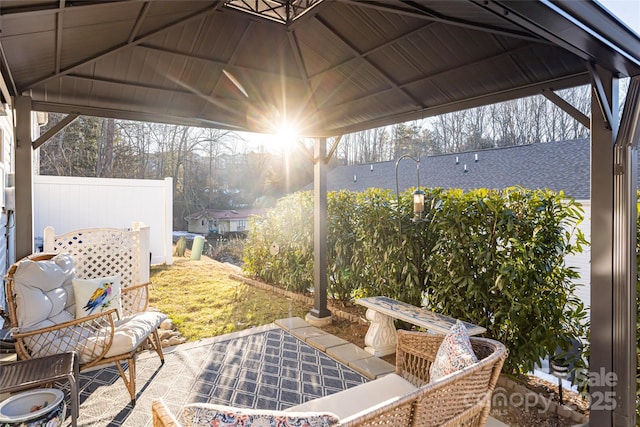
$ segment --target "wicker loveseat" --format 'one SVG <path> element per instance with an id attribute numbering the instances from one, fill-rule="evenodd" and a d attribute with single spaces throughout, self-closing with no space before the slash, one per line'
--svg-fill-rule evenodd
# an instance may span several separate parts
<path id="1" fill-rule="evenodd" d="M 505 347 L 499 342 L 483 338 L 470 338 L 471 345 L 479 361 L 470 366 L 436 381 L 430 381 L 429 372 L 444 336 L 418 332 L 398 331 L 395 373 L 361 385 L 281 411 L 261 411 L 271 415 L 276 414 L 281 425 L 314 425 L 363 426 L 376 425 L 425 427 L 430 426 L 484 426 L 488 420 L 492 395 L 506 355 Z M 171 427 L 208 425 L 206 412 L 220 407 L 204 404 L 195 404 L 183 406 L 182 423 L 172 415 L 162 401 L 155 401 L 152 405 L 154 427 Z M 301 413 L 311 415 L 313 420 L 300 421 Z M 260 410 L 243 410 L 248 414 L 259 414 Z"/>

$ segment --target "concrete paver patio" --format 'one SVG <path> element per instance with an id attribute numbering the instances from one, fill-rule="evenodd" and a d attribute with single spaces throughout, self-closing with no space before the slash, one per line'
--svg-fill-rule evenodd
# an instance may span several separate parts
<path id="1" fill-rule="evenodd" d="M 128 393 L 114 365 L 81 373 L 80 384 L 80 409 L 79 426 L 117 426 L 146 427 L 152 425 L 151 404 L 153 400 L 162 399 L 174 414 L 179 415 L 182 406 L 188 403 L 205 402 L 230 405 L 247 408 L 282 409 L 349 388 L 394 371 L 394 366 L 348 342 L 309 325 L 300 318 L 277 319 L 272 324 L 165 349 L 165 364 L 161 366 L 155 353 L 147 352 L 140 355 L 137 362 L 137 402 L 135 408 L 131 406 Z M 488 427 L 509 427 L 491 417 Z M 71 425 L 69 416 L 64 426 Z"/>

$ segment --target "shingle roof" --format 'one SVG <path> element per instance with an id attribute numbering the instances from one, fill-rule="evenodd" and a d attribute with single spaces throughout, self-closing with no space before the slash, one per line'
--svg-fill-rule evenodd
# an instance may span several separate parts
<path id="1" fill-rule="evenodd" d="M 466 190 L 481 188 L 500 189 L 512 186 L 520 186 L 530 189 L 548 189 L 556 191 L 562 190 L 569 196 L 579 200 L 590 199 L 590 146 L 588 138 L 566 141 L 481 150 L 452 154 L 429 156 L 420 160 L 420 186 L 425 187 L 460 188 Z M 327 187 L 329 192 L 343 189 L 362 191 L 370 187 L 396 190 L 395 171 L 395 160 L 377 163 L 339 166 L 327 173 Z M 417 183 L 416 162 L 409 159 L 403 159 L 398 166 L 398 184 L 400 191 L 410 187 L 415 187 Z M 305 189 L 311 189 L 313 185 L 308 185 Z M 466 164 L 467 172 L 463 172 Z"/>

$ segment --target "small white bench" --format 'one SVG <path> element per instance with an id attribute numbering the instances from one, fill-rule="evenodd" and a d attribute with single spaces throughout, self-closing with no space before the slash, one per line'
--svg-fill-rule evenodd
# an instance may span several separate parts
<path id="1" fill-rule="evenodd" d="M 365 350 L 377 357 L 388 355 L 396 352 L 397 335 L 393 319 L 398 319 L 437 333 L 446 334 L 452 326 L 456 323 L 457 319 L 420 308 L 413 305 L 382 296 L 358 299 L 354 302 L 367 308 L 366 317 L 371 323 L 365 338 Z M 463 322 L 470 336 L 485 333 L 485 328 L 467 322 Z"/>

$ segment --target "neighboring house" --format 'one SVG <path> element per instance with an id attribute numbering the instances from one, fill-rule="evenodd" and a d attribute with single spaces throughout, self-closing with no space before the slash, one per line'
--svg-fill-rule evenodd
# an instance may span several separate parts
<path id="1" fill-rule="evenodd" d="M 420 186 L 424 188 L 457 188 L 468 190 L 480 188 L 501 189 L 513 186 L 520 186 L 530 189 L 547 189 L 564 192 L 567 197 L 573 198 L 581 203 L 585 212 L 585 218 L 579 227 L 590 241 L 590 215 L 591 211 L 590 192 L 590 144 L 588 139 L 574 140 L 490 149 L 451 154 L 429 156 L 420 160 Z M 396 191 L 396 161 L 339 166 L 327 173 L 327 191 L 349 190 L 363 191 L 369 188 L 381 188 Z M 566 263 L 579 272 L 577 295 L 588 308 L 590 304 L 590 247 L 585 247 L 583 253 L 566 258 Z M 398 191 L 417 186 L 416 161 L 406 158 L 398 163 Z M 304 188 L 308 190 L 313 188 L 312 184 Z"/>
<path id="2" fill-rule="evenodd" d="M 248 228 L 248 221 L 251 216 L 266 214 L 267 209 L 249 209 L 227 210 L 208 209 L 203 211 L 194 213 L 185 218 L 188 224 L 188 231 L 192 233 L 201 233 L 206 235 L 211 234 L 223 236 L 229 233 L 245 233 Z"/>

